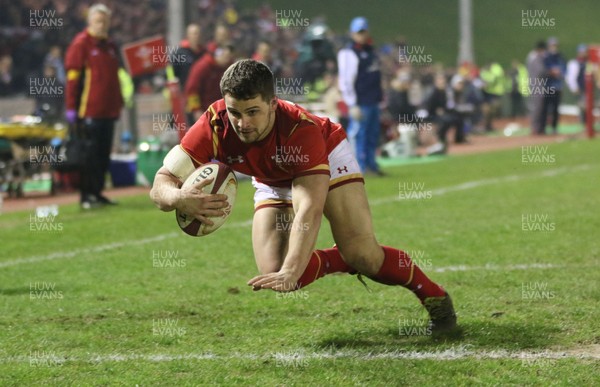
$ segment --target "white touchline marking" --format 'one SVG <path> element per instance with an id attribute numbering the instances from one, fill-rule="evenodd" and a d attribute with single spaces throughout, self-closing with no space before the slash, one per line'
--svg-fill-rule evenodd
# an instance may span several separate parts
<path id="1" fill-rule="evenodd" d="M 446 272 L 469 271 L 479 270 L 490 271 L 522 270 L 537 269 L 548 269 L 563 268 L 568 266 L 562 265 L 558 265 L 546 263 L 534 263 L 530 264 L 518 264 L 502 266 L 497 265 L 493 264 L 486 264 L 482 266 L 474 266 L 462 265 L 434 268 L 430 271 L 439 272 Z"/>
<path id="2" fill-rule="evenodd" d="M 88 248 L 79 249 L 68 251 L 58 252 L 42 256 L 35 256 L 24 258 L 18 258 L 10 261 L 0 262 L 0 268 L 29 263 L 34 263 L 43 261 L 47 261 L 85 255 L 127 246 L 132 245 L 140 245 L 163 240 L 177 235 L 177 233 L 167 233 L 169 234 L 164 234 L 153 237 L 137 240 L 124 242 L 116 242 Z"/>
<path id="3" fill-rule="evenodd" d="M 435 189 L 431 190 L 432 196 L 440 196 L 450 192 L 466 190 L 494 184 L 519 181 L 524 179 L 546 177 L 552 177 L 570 172 L 574 172 L 591 169 L 591 166 L 587 164 L 584 164 L 570 168 L 564 167 L 544 171 L 538 174 L 516 175 L 510 175 L 502 177 L 477 180 L 463 183 L 452 186 Z M 368 201 L 371 206 L 379 205 L 404 200 L 415 200 L 410 198 L 404 199 L 399 196 L 399 195 L 387 197 Z"/>
<path id="4" fill-rule="evenodd" d="M 179 236 L 184 234 L 176 232 L 172 232 L 134 241 L 118 242 L 93 247 L 62 252 L 58 252 L 46 255 L 21 258 L 0 262 L 0 268 L 9 267 L 23 264 L 69 258 L 86 254 L 100 252 L 130 245 L 141 245 L 155 242 Z M 551 177 L 570 172 L 590 169 L 592 167 L 588 163 L 573 167 L 563 167 L 544 171 L 538 174 L 518 175 L 511 175 L 499 178 L 494 178 L 471 181 L 452 186 L 439 188 L 431 191 L 433 195 L 442 195 L 449 192 L 471 189 L 486 185 L 496 184 L 506 182 L 516 181 L 528 178 L 543 177 Z M 397 196 L 369 200 L 371 206 L 379 205 L 402 200 Z M 252 218 L 244 221 L 240 221 L 224 225 L 223 228 L 235 228 L 248 227 L 252 225 Z"/>
<path id="5" fill-rule="evenodd" d="M 116 242 L 93 247 L 53 253 L 48 255 L 27 257 L 28 258 L 18 258 L 10 261 L 0 262 L 0 268 L 14 266 L 22 264 L 33 263 L 44 261 L 48 261 L 60 259 L 72 258 L 78 256 L 84 256 L 92 253 L 96 253 L 117 248 L 135 245 L 142 245 L 185 235 L 181 232 L 172 232 L 170 233 L 162 234 L 152 237 L 138 240 L 123 242 Z M 252 220 L 247 221 L 242 221 L 224 225 L 223 228 L 232 227 L 234 228 L 250 226 L 252 224 Z"/>
<path id="6" fill-rule="evenodd" d="M 273 360 L 283 363 L 287 362 L 291 363 L 301 360 L 330 360 L 342 359 L 366 361 L 386 359 L 425 360 L 447 360 L 474 359 L 497 360 L 512 359 L 534 364 L 538 361 L 547 360 L 576 359 L 600 359 L 600 354 L 597 350 L 583 351 L 578 349 L 527 351 L 492 350 L 490 351 L 469 349 L 469 344 L 438 351 L 387 351 L 378 353 L 374 352 L 343 351 L 329 352 L 307 352 L 303 350 L 288 350 L 265 354 L 235 353 L 227 355 L 208 353 L 163 354 L 159 353 L 149 354 L 137 353 L 89 354 L 84 357 L 72 356 L 52 351 L 34 352 L 27 356 L 11 356 L 0 359 L 0 364 L 15 363 L 25 363 L 45 365 L 72 363 L 101 363 L 139 361 L 158 362 L 168 362 L 182 360 L 240 360 L 244 361 L 249 360 L 256 361 Z"/>

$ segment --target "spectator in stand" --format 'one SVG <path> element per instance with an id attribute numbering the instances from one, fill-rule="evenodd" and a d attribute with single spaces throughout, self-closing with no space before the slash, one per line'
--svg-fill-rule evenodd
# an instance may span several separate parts
<path id="1" fill-rule="evenodd" d="M 547 81 L 543 89 L 545 93 L 545 97 L 543 101 L 542 116 L 542 123 L 543 127 L 540 134 L 546 134 L 545 130 L 548 114 L 551 114 L 551 125 L 553 134 L 557 134 L 557 127 L 559 119 L 559 108 L 562 92 L 563 82 L 566 70 L 566 63 L 564 58 L 558 50 L 558 39 L 554 37 L 548 38 L 548 52 L 544 59 L 544 66 L 546 71 Z"/>
<path id="2" fill-rule="evenodd" d="M 465 76 L 456 74 L 451 78 L 451 89 L 448 107 L 451 113 L 455 115 L 458 122 L 456 126 L 455 139 L 455 143 L 467 143 L 467 135 L 471 129 L 476 118 L 478 106 L 482 103 L 483 99 L 481 91 L 473 82 L 469 74 Z"/>
<path id="3" fill-rule="evenodd" d="M 35 94 L 35 106 L 33 114 L 40 117 L 45 120 L 51 122 L 62 119 L 63 115 L 64 102 L 63 95 L 60 91 L 65 85 L 59 81 L 56 71 L 56 67 L 49 64 L 45 64 L 43 70 L 43 78 L 49 81 L 45 84 L 55 85 L 54 86 L 43 92 Z"/>
<path id="4" fill-rule="evenodd" d="M 350 27 L 351 41 L 338 53 L 339 85 L 344 101 L 349 108 L 350 114 L 350 121 L 348 131 L 348 135 L 351 140 L 361 171 L 367 173 L 382 174 L 375 160 L 375 155 L 379 140 L 380 130 L 380 114 L 378 105 L 382 99 L 383 93 L 381 85 L 381 75 L 379 61 L 369 33 L 369 27 L 367 19 L 363 17 L 357 17 L 352 20 Z"/>
<path id="5" fill-rule="evenodd" d="M 105 183 L 105 175 L 109 167 L 115 120 L 119 117 L 123 104 L 118 75 L 119 64 L 117 47 L 108 37 L 111 12 L 104 4 L 96 4 L 90 7 L 88 15 L 88 27 L 74 38 L 66 53 L 65 65 L 67 72 L 66 103 L 66 119 L 72 125 L 78 125 L 81 133 L 91 142 L 87 153 L 88 160 L 81 168 L 81 208 L 86 210 L 98 205 L 116 203 L 102 194 Z"/>
<path id="6" fill-rule="evenodd" d="M 281 61 L 278 58 L 274 57 L 271 43 L 265 40 L 261 40 L 257 45 L 256 50 L 252 56 L 252 59 L 263 62 L 265 64 L 272 70 L 275 80 L 280 76 L 282 65 Z"/>
<path id="7" fill-rule="evenodd" d="M 455 128 L 455 143 L 465 142 L 464 133 L 464 123 L 463 118 L 455 109 L 456 103 L 455 103 L 453 90 L 448 88 L 446 76 L 441 73 L 435 76 L 433 91 L 426 102 L 426 107 L 429 119 L 437 125 L 438 143 L 430 149 L 430 153 L 446 153 L 448 145 L 447 142 L 447 133 L 451 128 Z M 459 92 L 462 86 L 461 84 L 458 88 Z"/>
<path id="8" fill-rule="evenodd" d="M 217 48 L 227 46 L 231 41 L 231 36 L 230 27 L 222 23 L 216 25 L 214 32 L 213 40 L 208 43 L 206 48 L 209 53 L 214 53 Z"/>
<path id="9" fill-rule="evenodd" d="M 225 71 L 234 62 L 234 47 L 228 44 L 217 48 L 213 55 L 207 53 L 192 66 L 185 88 L 186 106 L 186 110 L 194 116 L 194 123 L 213 102 L 222 98 L 220 87 L 220 81 Z"/>
<path id="10" fill-rule="evenodd" d="M 484 84 L 483 90 L 484 100 L 483 109 L 485 132 L 491 132 L 494 130 L 493 125 L 493 119 L 499 116 L 501 107 L 502 99 L 504 92 L 505 83 L 504 72 L 500 64 L 493 62 L 483 67 L 480 72 L 480 77 Z"/>
<path id="11" fill-rule="evenodd" d="M 65 48 L 69 45 L 70 39 L 87 26 L 86 16 L 91 2 L 85 1 L 63 0 L 24 0 L 20 1 L 1 1 L 0 9 L 0 50 L 2 54 L 9 53 L 13 57 L 15 70 L 18 70 L 19 92 L 26 92 L 28 87 L 26 81 L 31 75 L 40 71 L 42 63 L 49 47 L 54 46 Z M 113 12 L 111 20 L 111 37 L 117 44 L 131 42 L 154 35 L 163 33 L 166 29 L 167 1 L 129 0 L 127 1 L 112 1 L 108 2 Z M 40 15 L 45 11 L 51 11 L 55 14 L 44 21 L 42 16 L 35 16 L 31 19 L 30 11 L 38 11 Z M 61 20 L 63 25 L 49 28 L 38 28 L 33 26 L 44 27 L 44 22 L 52 22 Z M 143 19 L 144 23 L 132 22 Z M 62 78 L 59 71 L 57 78 Z"/>
<path id="12" fill-rule="evenodd" d="M 545 117 L 542 119 L 542 113 L 544 101 L 544 96 L 539 85 L 542 84 L 545 79 L 545 68 L 544 61 L 547 46 L 545 41 L 538 41 L 534 49 L 527 55 L 526 64 L 529 78 L 528 79 L 529 106 L 531 129 L 531 134 L 535 135 L 542 134 L 545 129 Z"/>
<path id="13" fill-rule="evenodd" d="M 173 63 L 173 69 L 174 75 L 178 78 L 179 82 L 182 87 L 185 85 L 193 64 L 205 54 L 206 50 L 202 44 L 201 27 L 197 24 L 189 24 L 186 29 L 186 38 L 181 41 L 180 45 L 176 51 L 175 56 L 178 60 L 176 63 Z"/>
<path id="14" fill-rule="evenodd" d="M 55 46 L 50 47 L 49 51 L 44 60 L 44 66 L 49 66 L 54 68 L 55 76 L 57 80 L 61 85 L 65 85 L 66 81 L 66 75 L 63 61 L 62 56 L 62 52 L 60 47 L 55 45 Z"/>
<path id="15" fill-rule="evenodd" d="M 315 23 L 310 26 L 302 38 L 302 42 L 300 46 L 298 59 L 295 64 L 297 76 L 303 79 L 303 83 L 314 89 L 317 82 L 321 81 L 327 71 L 335 71 L 336 67 L 336 55 L 332 44 L 327 37 L 328 27 L 322 23 Z"/>
<path id="16" fill-rule="evenodd" d="M 410 74 L 406 71 L 399 71 L 397 77 L 392 80 L 387 96 L 387 110 L 391 117 L 394 123 L 403 123 L 408 124 L 413 123 L 417 120 L 416 115 L 416 107 L 411 104 L 409 98 L 409 91 L 411 84 Z"/>
<path id="17" fill-rule="evenodd" d="M 416 154 L 415 149 L 420 139 L 422 125 L 420 125 L 421 120 L 416 113 L 417 109 L 410 101 L 409 92 L 411 85 L 411 76 L 409 70 L 401 68 L 397 73 L 397 76 L 390 82 L 390 86 L 386 93 L 386 97 L 387 105 L 383 115 L 383 122 L 389 123 L 386 133 L 386 142 L 382 147 L 382 155 L 392 156 L 400 154 L 407 156 Z M 402 153 L 397 151 L 397 144 L 402 144 Z"/>
<path id="18" fill-rule="evenodd" d="M 585 124 L 586 120 L 585 107 L 586 109 L 585 86 L 585 73 L 588 60 L 588 47 L 584 44 L 580 44 L 577 48 L 577 53 L 576 57 L 568 62 L 565 78 L 566 83 L 572 93 L 578 97 L 578 106 L 580 109 L 580 121 Z"/>
<path id="19" fill-rule="evenodd" d="M 12 65 L 13 61 L 11 55 L 5 55 L 0 58 L 0 96 L 8 96 L 14 93 L 15 89 L 13 72 Z"/>
<path id="20" fill-rule="evenodd" d="M 181 89 L 184 89 L 192 66 L 206 53 L 206 49 L 202 44 L 202 35 L 200 25 L 193 23 L 187 26 L 186 31 L 186 37 L 180 43 L 180 45 L 176 51 L 174 57 L 177 60 L 172 60 L 172 73 L 169 73 L 169 67 L 167 70 L 167 79 L 170 79 L 173 75 L 178 79 Z M 191 126 L 195 120 L 193 116 L 189 111 L 186 114 L 187 127 Z"/>
<path id="21" fill-rule="evenodd" d="M 459 68 L 458 75 L 461 75 L 464 79 L 464 85 L 466 100 L 467 103 L 472 104 L 473 111 L 469 114 L 468 118 L 465 122 L 465 133 L 476 132 L 482 132 L 486 129 L 479 130 L 478 128 L 483 120 L 483 112 L 484 96 L 483 91 L 484 83 L 479 76 L 479 68 L 475 65 L 471 63 L 466 63 Z"/>

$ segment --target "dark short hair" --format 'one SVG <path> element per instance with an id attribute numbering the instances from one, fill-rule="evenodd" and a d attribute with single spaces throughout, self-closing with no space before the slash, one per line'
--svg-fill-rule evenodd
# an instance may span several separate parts
<path id="1" fill-rule="evenodd" d="M 548 48 L 547 47 L 546 41 L 542 40 L 539 40 L 536 44 L 535 48 L 539 50 L 544 49 L 544 50 Z"/>
<path id="2" fill-rule="evenodd" d="M 269 102 L 274 96 L 274 79 L 273 74 L 267 65 L 259 61 L 248 59 L 244 59 L 236 62 L 229 67 L 225 72 L 220 82 L 221 93 L 223 97 L 228 94 L 237 99 L 245 100 L 254 98 L 259 95 L 265 102 Z"/>

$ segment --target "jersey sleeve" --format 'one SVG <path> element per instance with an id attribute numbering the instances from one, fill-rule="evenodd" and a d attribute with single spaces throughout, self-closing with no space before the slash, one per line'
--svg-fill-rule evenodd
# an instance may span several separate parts
<path id="1" fill-rule="evenodd" d="M 325 140 L 320 127 L 313 124 L 298 126 L 290 136 L 287 144 L 278 148 L 276 156 L 283 165 L 290 173 L 295 178 L 315 174 L 323 174 L 330 175 L 328 157 Z"/>
<path id="2" fill-rule="evenodd" d="M 82 72 L 85 66 L 85 48 L 82 40 L 76 39 L 68 48 L 65 57 L 65 68 L 67 72 L 66 99 L 65 105 L 67 110 L 75 110 L 79 108 L 80 88 L 81 77 L 83 76 Z"/>
<path id="3" fill-rule="evenodd" d="M 189 130 L 183 138 L 180 145 L 184 152 L 188 154 L 193 160 L 195 167 L 215 159 L 217 154 L 219 141 L 217 130 L 219 126 L 219 119 L 214 107 L 212 104 Z"/>

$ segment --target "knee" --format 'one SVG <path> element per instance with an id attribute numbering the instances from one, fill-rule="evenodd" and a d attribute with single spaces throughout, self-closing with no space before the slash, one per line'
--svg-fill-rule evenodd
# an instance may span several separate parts
<path id="1" fill-rule="evenodd" d="M 372 243 L 370 244 L 357 244 L 353 246 L 343 247 L 338 246 L 343 259 L 349 265 L 362 274 L 369 276 L 377 274 L 383 262 L 383 251 L 377 243 Z"/>

